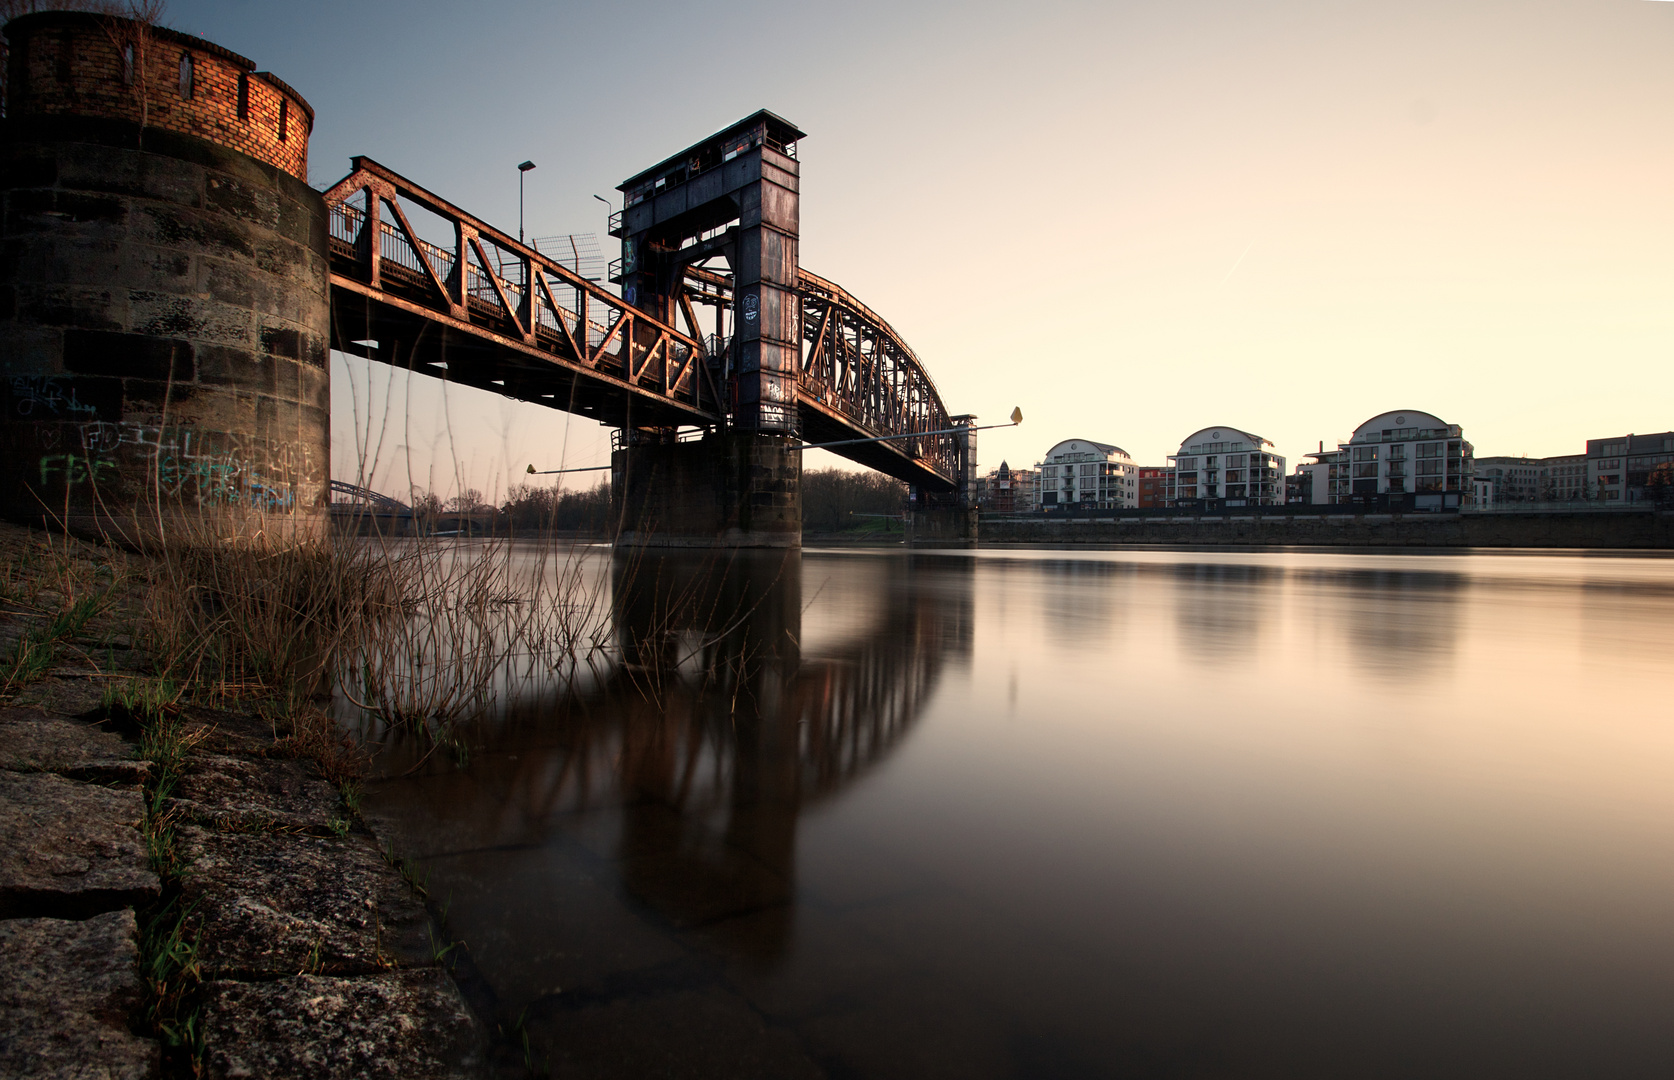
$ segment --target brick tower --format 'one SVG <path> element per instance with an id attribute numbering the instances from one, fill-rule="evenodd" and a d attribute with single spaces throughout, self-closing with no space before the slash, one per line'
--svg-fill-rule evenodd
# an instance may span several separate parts
<path id="1" fill-rule="evenodd" d="M 20 17 L 3 27 L 9 51 L 0 159 L 0 406 L 5 420 L 0 445 L 0 515 L 137 540 L 170 528 L 208 529 L 213 536 L 310 533 L 323 526 L 329 474 L 329 292 L 326 209 L 306 180 L 312 109 L 292 88 L 239 55 L 199 38 L 108 16 L 49 11 Z"/>

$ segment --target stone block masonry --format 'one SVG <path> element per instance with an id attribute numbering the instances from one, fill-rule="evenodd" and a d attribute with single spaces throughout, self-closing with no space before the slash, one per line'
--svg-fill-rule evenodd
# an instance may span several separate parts
<path id="1" fill-rule="evenodd" d="M 801 547 L 800 447 L 796 439 L 736 430 L 710 434 L 699 441 L 642 443 L 612 453 L 612 494 L 614 519 L 620 526 L 617 543 L 629 547 Z"/>

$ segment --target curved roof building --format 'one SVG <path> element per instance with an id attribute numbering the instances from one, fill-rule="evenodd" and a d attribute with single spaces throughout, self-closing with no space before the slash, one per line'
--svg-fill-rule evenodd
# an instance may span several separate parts
<path id="1" fill-rule="evenodd" d="M 1415 496 L 1414 505 L 1419 509 L 1469 504 L 1474 470 L 1473 447 L 1462 438 L 1462 427 L 1420 410 L 1392 410 L 1372 416 L 1357 427 L 1348 442 L 1339 444 L 1336 450 L 1309 454 L 1316 462 L 1309 470 L 1326 473 L 1310 483 L 1311 501 L 1320 502 L 1319 481 L 1323 480 L 1329 503 L 1361 501 L 1381 496 Z"/>
<path id="2" fill-rule="evenodd" d="M 1072 439 L 1060 442 L 1051 448 L 1038 466 L 1040 473 L 1040 504 L 1043 509 L 1070 506 L 1085 509 L 1122 509 L 1138 506 L 1136 469 L 1129 454 L 1118 446 L 1085 439 Z"/>
<path id="3" fill-rule="evenodd" d="M 1177 453 L 1168 458 L 1173 471 L 1168 501 L 1225 500 L 1230 506 L 1283 504 L 1284 499 L 1283 477 L 1286 459 L 1272 453 L 1272 442 L 1256 434 L 1228 426 L 1202 428 L 1183 439 Z"/>

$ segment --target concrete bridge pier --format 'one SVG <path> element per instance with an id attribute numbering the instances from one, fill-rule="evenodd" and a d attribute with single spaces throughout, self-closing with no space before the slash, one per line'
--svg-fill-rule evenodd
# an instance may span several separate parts
<path id="1" fill-rule="evenodd" d="M 978 510 L 975 504 L 958 493 L 930 493 L 914 489 L 907 525 L 906 543 L 909 547 L 976 548 L 979 540 Z"/>
<path id="2" fill-rule="evenodd" d="M 956 437 L 956 488 L 949 492 L 932 492 L 916 486 L 910 488 L 906 543 L 910 547 L 976 548 L 979 540 L 979 516 L 976 495 L 976 472 L 977 452 L 975 414 L 952 416 L 952 425 L 968 429 Z"/>
<path id="3" fill-rule="evenodd" d="M 797 548 L 801 547 L 802 507 L 800 488 L 801 460 L 800 440 L 793 436 L 741 430 L 710 431 L 697 439 L 678 440 L 668 429 L 626 429 L 612 457 L 612 506 L 619 545 L 630 547 L 692 547 Z"/>

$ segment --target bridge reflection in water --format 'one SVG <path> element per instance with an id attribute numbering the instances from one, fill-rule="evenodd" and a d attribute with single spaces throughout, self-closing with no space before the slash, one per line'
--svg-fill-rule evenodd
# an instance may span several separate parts
<path id="1" fill-rule="evenodd" d="M 367 810 L 379 831 L 426 868 L 433 897 L 448 909 L 448 934 L 467 942 L 481 1003 L 511 1022 L 526 1007 L 530 1020 L 613 997 L 625 980 L 696 980 L 686 937 L 695 933 L 721 952 L 720 962 L 772 966 L 790 947 L 796 911 L 796 838 L 799 814 L 844 790 L 903 743 L 948 665 L 970 656 L 971 590 L 919 590 L 911 584 L 927 556 L 832 560 L 805 574 L 803 554 L 782 552 L 618 554 L 611 563 L 612 615 L 621 660 L 585 689 L 518 699 L 474 738 L 464 767 L 433 760 L 416 774 L 374 784 Z M 845 604 L 867 597 L 870 610 L 843 609 L 815 630 L 824 644 L 804 650 L 802 616 L 829 572 L 864 577 L 840 588 Z"/>

